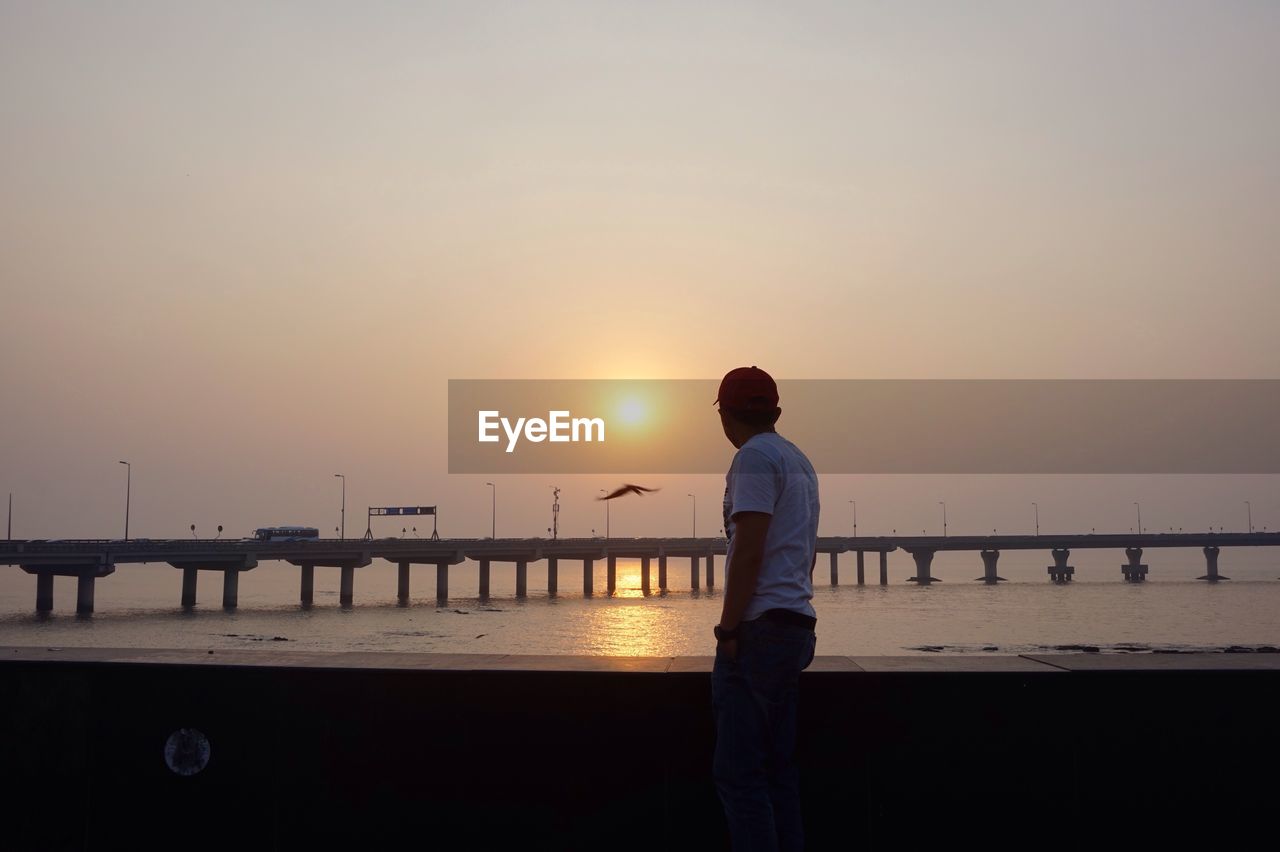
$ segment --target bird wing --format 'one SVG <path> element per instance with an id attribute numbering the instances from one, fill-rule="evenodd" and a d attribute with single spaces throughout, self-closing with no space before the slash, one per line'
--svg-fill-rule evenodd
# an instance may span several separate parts
<path id="1" fill-rule="evenodd" d="M 598 500 L 610 500 L 624 495 L 630 493 L 634 493 L 643 496 L 643 492 L 653 492 L 661 489 L 655 488 L 651 488 L 630 484 L 626 484 L 602 497 L 596 499 Z"/>

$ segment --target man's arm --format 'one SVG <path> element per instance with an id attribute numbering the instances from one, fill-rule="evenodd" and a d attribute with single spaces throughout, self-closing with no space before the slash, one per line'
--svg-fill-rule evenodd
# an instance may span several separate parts
<path id="1" fill-rule="evenodd" d="M 748 511 L 734 514 L 733 551 L 732 563 L 726 566 L 727 580 L 720 625 L 724 630 L 731 630 L 737 627 L 754 594 L 764 554 L 766 537 L 772 517 L 769 513 Z"/>

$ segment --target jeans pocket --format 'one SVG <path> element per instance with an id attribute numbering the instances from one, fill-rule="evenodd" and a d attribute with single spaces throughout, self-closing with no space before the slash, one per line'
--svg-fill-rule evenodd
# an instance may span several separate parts
<path id="1" fill-rule="evenodd" d="M 790 690 L 794 689 L 800 671 L 804 668 L 802 664 L 812 649 L 811 641 L 812 633 L 804 629 L 767 622 L 753 622 L 751 628 L 743 634 L 743 645 L 739 650 L 742 676 L 747 680 L 755 694 L 769 706 L 783 701 Z"/>

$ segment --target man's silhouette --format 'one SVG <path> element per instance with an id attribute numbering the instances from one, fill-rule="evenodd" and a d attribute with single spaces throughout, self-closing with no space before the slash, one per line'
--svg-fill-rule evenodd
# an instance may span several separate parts
<path id="1" fill-rule="evenodd" d="M 753 366 L 734 369 L 723 378 L 716 401 L 725 435 L 737 450 L 727 475 L 724 503 L 725 532 L 729 539 L 726 585 L 720 622 L 715 629 L 717 645 L 712 685 L 717 731 L 713 772 L 730 830 L 734 850 L 802 850 L 803 834 L 797 772 L 794 761 L 798 675 L 814 657 L 816 614 L 811 604 L 819 507 L 818 483 L 813 467 L 797 447 L 774 431 L 781 412 L 776 385 L 768 373 Z"/>

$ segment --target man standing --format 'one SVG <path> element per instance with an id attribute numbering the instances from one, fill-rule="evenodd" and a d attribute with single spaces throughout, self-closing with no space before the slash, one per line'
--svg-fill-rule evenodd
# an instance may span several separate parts
<path id="1" fill-rule="evenodd" d="M 734 850 L 802 850 L 803 834 L 797 771 L 793 761 L 799 673 L 813 661 L 816 615 L 811 603 L 819 507 L 817 474 L 804 454 L 774 430 L 781 413 L 775 381 L 756 366 L 734 369 L 723 378 L 717 399 L 724 434 L 737 450 L 727 475 L 724 502 L 725 531 L 729 539 L 724 599 L 720 622 L 715 628 L 717 647 L 712 679 L 712 691 L 717 730 L 713 772 L 727 818 Z"/>

